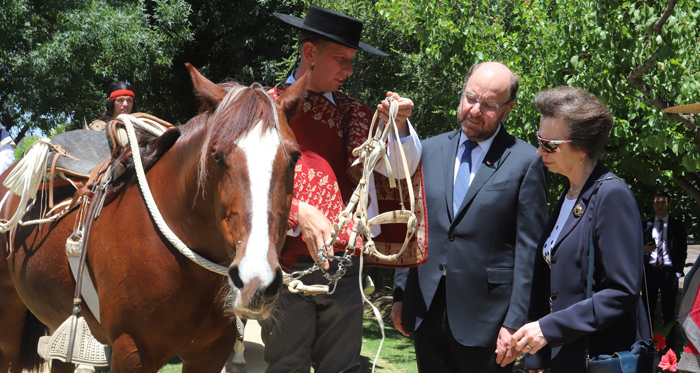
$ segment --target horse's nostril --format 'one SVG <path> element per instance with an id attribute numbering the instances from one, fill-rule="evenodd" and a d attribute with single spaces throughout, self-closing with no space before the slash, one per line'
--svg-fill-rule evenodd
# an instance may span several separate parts
<path id="1" fill-rule="evenodd" d="M 268 298 L 272 297 L 278 293 L 282 284 L 283 278 L 282 271 L 278 268 L 275 273 L 275 277 L 272 283 L 264 290 L 264 294 L 263 295 L 267 298 Z"/>
<path id="2" fill-rule="evenodd" d="M 240 277 L 239 272 L 239 270 L 237 266 L 233 266 L 235 267 L 229 269 L 229 276 L 235 287 L 239 289 L 243 289 L 244 288 L 244 284 Z"/>

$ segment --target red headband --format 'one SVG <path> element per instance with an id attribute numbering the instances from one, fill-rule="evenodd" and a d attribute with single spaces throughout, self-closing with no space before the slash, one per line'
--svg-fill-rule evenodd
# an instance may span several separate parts
<path id="1" fill-rule="evenodd" d="M 129 90 L 118 90 L 114 91 L 110 94 L 109 99 L 112 100 L 116 99 L 118 97 L 124 96 L 128 96 L 132 98 L 132 99 L 135 98 L 133 91 Z"/>

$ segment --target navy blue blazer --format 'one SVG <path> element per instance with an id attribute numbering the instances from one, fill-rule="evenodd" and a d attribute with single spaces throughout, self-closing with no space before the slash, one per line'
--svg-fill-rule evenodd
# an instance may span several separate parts
<path id="1" fill-rule="evenodd" d="M 590 355 L 611 354 L 618 351 L 629 350 L 632 344 L 638 340 L 650 338 L 649 326 L 640 295 L 643 278 L 643 235 L 639 223 L 640 217 L 635 198 L 625 182 L 618 180 L 594 181 L 615 176 L 599 161 L 574 204 L 581 207 L 583 213 L 578 216 L 572 210 L 563 228 L 552 251 L 551 268 L 543 259 L 542 248 L 557 220 L 564 199 L 568 190 L 564 191 L 539 241 L 534 270 L 534 277 L 528 317 L 531 321 L 539 320 L 539 324 L 548 344 L 536 354 L 527 356 L 525 365 L 526 369 L 551 367 L 551 372 L 585 372 L 585 336 L 590 339 Z M 595 215 L 594 240 L 595 254 L 592 298 L 586 299 L 589 235 L 593 215 Z"/>
<path id="2" fill-rule="evenodd" d="M 666 249 L 667 249 L 675 272 L 677 273 L 684 274 L 685 262 L 687 255 L 687 235 L 683 223 L 676 219 L 669 217 L 666 240 Z M 654 241 L 652 234 L 655 217 L 653 217 L 644 223 L 644 242 Z M 645 264 L 646 262 L 648 265 L 650 254 L 645 254 Z"/>
<path id="3" fill-rule="evenodd" d="M 501 127 L 472 181 L 461 207 L 453 218 L 453 203 L 454 171 L 460 131 L 445 133 L 423 141 L 422 157 L 428 213 L 429 251 L 428 262 L 414 268 L 397 270 L 394 287 L 394 301 L 403 301 L 403 326 L 410 333 L 419 327 L 431 304 L 444 271 L 446 271 L 446 305 L 451 329 L 456 340 L 466 346 L 494 347 L 500 326 L 517 329 L 526 322 L 536 243 L 546 221 L 546 175 L 544 167 L 533 146 L 509 134 Z"/>

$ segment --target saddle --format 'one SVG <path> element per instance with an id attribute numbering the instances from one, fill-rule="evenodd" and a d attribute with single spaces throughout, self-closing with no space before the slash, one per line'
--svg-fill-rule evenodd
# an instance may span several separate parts
<path id="1" fill-rule="evenodd" d="M 126 155 L 123 150 L 129 145 L 123 123 L 117 119 L 110 121 L 104 131 L 88 130 L 75 130 L 58 134 L 51 138 L 52 147 L 47 159 L 47 180 L 41 188 L 48 191 L 49 197 L 49 208 L 54 208 L 54 190 L 56 186 L 64 185 L 70 182 L 79 190 L 86 188 L 81 195 L 87 193 L 104 174 L 115 161 L 120 161 L 114 167 L 112 179 L 116 179 L 124 172 Z M 145 113 L 136 113 L 132 115 L 142 120 L 162 131 L 172 128 L 172 124 Z"/>
<path id="2" fill-rule="evenodd" d="M 66 254 L 76 285 L 73 302 L 73 315 L 68 319 L 49 337 L 40 342 L 40 351 L 46 359 L 54 358 L 62 361 L 95 366 L 107 366 L 109 352 L 92 335 L 83 317 L 79 317 L 83 298 L 96 319 L 100 323 L 99 299 L 87 269 L 86 255 L 91 225 L 101 210 L 106 192 L 106 185 L 123 174 L 125 167 L 124 162 L 131 151 L 123 151 L 129 146 L 124 124 L 118 119 L 110 121 L 106 131 L 82 130 L 71 131 L 56 135 L 48 141 L 41 142 L 51 150 L 46 154 L 41 150 L 28 152 L 28 163 L 35 167 L 17 164 L 18 173 L 7 178 L 20 179 L 26 184 L 36 184 L 31 179 L 40 180 L 38 187 L 48 193 L 50 210 L 38 220 L 28 223 L 39 224 L 64 215 L 79 205 L 81 210 L 78 214 L 74 231 L 66 240 Z M 162 133 L 173 125 L 146 114 L 135 115 L 154 129 L 143 128 L 149 132 Z M 54 188 L 70 184 L 77 190 L 72 197 L 54 206 Z M 46 165 L 45 172 L 38 175 L 25 175 L 36 169 L 36 165 Z M 31 188 L 23 187 L 22 200 L 26 203 L 28 194 L 37 195 Z M 16 193 L 18 181 L 13 181 Z"/>

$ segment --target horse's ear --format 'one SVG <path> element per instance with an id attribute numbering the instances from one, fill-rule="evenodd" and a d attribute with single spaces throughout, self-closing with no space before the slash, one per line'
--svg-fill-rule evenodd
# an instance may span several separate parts
<path id="1" fill-rule="evenodd" d="M 297 81 L 285 90 L 276 101 L 286 117 L 288 123 L 293 117 L 297 116 L 299 106 L 302 99 L 306 96 L 309 78 L 314 67 L 313 63 L 308 71 L 304 74 L 302 78 Z"/>
<path id="2" fill-rule="evenodd" d="M 222 100 L 227 93 L 217 85 L 200 74 L 198 70 L 189 63 L 185 63 L 186 66 L 190 73 L 196 95 L 202 100 L 202 106 L 201 110 L 207 110 L 216 107 Z"/>

